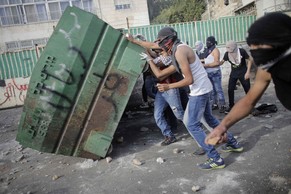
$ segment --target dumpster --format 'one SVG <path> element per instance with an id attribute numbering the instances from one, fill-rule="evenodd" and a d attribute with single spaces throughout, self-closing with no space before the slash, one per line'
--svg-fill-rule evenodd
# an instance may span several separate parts
<path id="1" fill-rule="evenodd" d="M 95 159 L 106 156 L 110 147 L 113 136 L 123 113 L 138 77 L 143 69 L 145 62 L 141 60 L 139 54 L 145 49 L 126 40 L 121 33 L 100 19 L 95 15 L 82 10 L 76 7 L 68 7 L 62 16 L 32 72 L 26 97 L 23 108 L 16 139 L 21 145 L 44 152 Z"/>

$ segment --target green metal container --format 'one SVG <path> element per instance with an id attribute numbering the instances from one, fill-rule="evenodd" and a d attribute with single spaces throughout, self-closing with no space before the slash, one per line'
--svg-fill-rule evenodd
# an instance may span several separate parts
<path id="1" fill-rule="evenodd" d="M 26 99 L 24 105 L 16 140 L 25 147 L 29 147 L 44 152 L 89 158 L 105 157 L 111 144 L 112 139 L 119 122 L 138 77 L 144 66 L 145 62 L 141 60 L 139 55 L 144 49 L 126 40 L 120 32 L 101 20 L 97 16 L 75 7 L 68 7 L 62 16 L 32 72 Z"/>

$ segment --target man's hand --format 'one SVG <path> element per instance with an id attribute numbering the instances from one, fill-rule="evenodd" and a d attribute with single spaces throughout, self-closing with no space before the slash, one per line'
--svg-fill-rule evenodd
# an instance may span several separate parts
<path id="1" fill-rule="evenodd" d="M 134 40 L 134 38 L 131 34 L 127 33 L 126 32 L 125 37 L 128 41 L 133 42 Z"/>
<path id="2" fill-rule="evenodd" d="M 245 80 L 248 80 L 250 77 L 250 73 L 246 72 L 244 76 Z"/>
<path id="3" fill-rule="evenodd" d="M 170 89 L 168 84 L 157 84 L 157 87 L 160 92 L 164 92 Z"/>
<path id="4" fill-rule="evenodd" d="M 205 139 L 205 143 L 210 145 L 214 145 L 228 141 L 227 140 L 227 136 L 226 132 L 227 130 L 226 128 L 219 125 L 210 132 Z"/>
<path id="5" fill-rule="evenodd" d="M 143 52 L 141 53 L 140 54 L 141 58 L 139 59 L 144 60 L 146 60 L 149 64 L 149 61 L 153 60 L 152 57 L 147 54 Z"/>

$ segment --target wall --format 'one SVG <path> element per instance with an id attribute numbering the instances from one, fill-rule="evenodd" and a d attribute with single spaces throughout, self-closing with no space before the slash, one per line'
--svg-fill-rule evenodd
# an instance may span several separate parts
<path id="1" fill-rule="evenodd" d="M 27 78 L 18 78 L 2 80 L 2 82 L 0 86 L 0 109 L 2 109 L 14 107 L 23 105 L 26 95 L 30 78 L 29 77 Z M 3 82 L 4 80 L 5 84 Z"/>
<path id="2" fill-rule="evenodd" d="M 114 1 L 102 0 L 100 0 L 100 15 L 98 15 L 102 20 L 108 23 L 112 26 L 117 29 L 127 28 L 127 19 L 125 18 L 128 18 L 128 23 L 129 27 L 143 26 L 148 25 L 150 24 L 149 19 L 147 1 L 145 0 L 140 0 L 130 1 L 131 7 L 131 9 L 117 10 L 115 10 L 115 8 Z"/>
<path id="3" fill-rule="evenodd" d="M 97 16 L 107 23 L 113 27 L 117 29 L 127 28 L 127 22 L 126 18 L 128 18 L 128 23 L 130 27 L 135 26 L 142 26 L 150 24 L 149 20 L 148 9 L 146 0 L 141 0 L 129 1 L 131 5 L 131 9 L 115 10 L 114 1 L 102 0 L 94 0 L 94 10 L 92 10 L 97 12 Z M 0 53 L 6 51 L 6 47 L 5 44 L 6 42 L 28 40 L 34 39 L 49 38 L 53 31 L 54 26 L 56 26 L 58 21 L 50 21 L 48 22 L 36 23 L 30 24 L 10 26 L 0 26 Z"/>
<path id="4" fill-rule="evenodd" d="M 240 6 L 242 4 L 240 0 L 229 0 L 229 5 L 224 5 L 224 0 L 217 1 L 215 0 L 206 0 L 207 4 L 208 5 L 206 10 L 202 15 L 202 20 L 217 19 L 221 17 L 230 16 L 234 16 L 234 10 Z"/>
<path id="5" fill-rule="evenodd" d="M 51 35 L 53 31 L 54 26 L 56 26 L 58 22 L 47 22 L 45 23 L 29 24 L 25 25 L 13 26 L 9 26 L 5 27 L 1 26 L 0 29 L 0 35 L 1 33 L 0 40 L 0 53 L 5 51 L 5 42 L 16 41 L 26 40 L 44 38 L 49 38 Z"/>
<path id="6" fill-rule="evenodd" d="M 291 4 L 290 0 L 257 0 L 256 2 L 257 12 L 257 16 L 260 17 L 264 15 L 269 12 L 280 11 L 288 12 L 287 14 L 291 15 L 290 14 Z"/>

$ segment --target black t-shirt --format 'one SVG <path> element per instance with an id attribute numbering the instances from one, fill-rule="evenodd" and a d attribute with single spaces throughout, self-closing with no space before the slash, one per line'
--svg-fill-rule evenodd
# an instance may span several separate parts
<path id="1" fill-rule="evenodd" d="M 225 53 L 223 59 L 224 61 L 228 61 L 231 65 L 231 71 L 230 76 L 235 78 L 244 77 L 245 74 L 247 70 L 247 66 L 246 59 L 249 59 L 249 56 L 245 50 L 241 48 L 239 48 L 240 53 L 241 57 L 241 63 L 238 65 L 235 64 L 230 61 L 228 56 L 228 52 Z"/>

